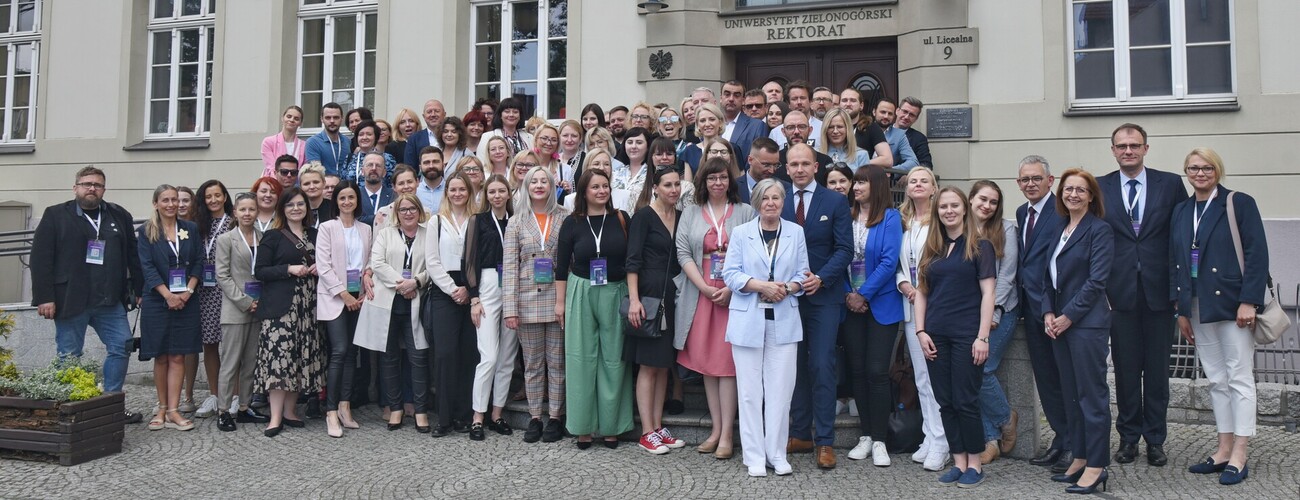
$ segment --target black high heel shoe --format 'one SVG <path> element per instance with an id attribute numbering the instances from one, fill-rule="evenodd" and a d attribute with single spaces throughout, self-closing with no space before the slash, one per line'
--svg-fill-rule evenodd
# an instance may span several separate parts
<path id="1" fill-rule="evenodd" d="M 1082 475 L 1086 467 L 1081 467 L 1079 470 L 1071 474 L 1056 474 L 1051 476 L 1051 480 L 1055 482 L 1068 483 L 1072 484 L 1077 482 Z"/>
<path id="2" fill-rule="evenodd" d="M 1089 486 L 1082 486 L 1077 483 L 1066 488 L 1066 493 L 1075 494 L 1092 494 L 1096 492 L 1099 486 L 1102 492 L 1107 490 L 1108 473 L 1108 469 L 1103 469 L 1101 473 L 1095 481 Z"/>

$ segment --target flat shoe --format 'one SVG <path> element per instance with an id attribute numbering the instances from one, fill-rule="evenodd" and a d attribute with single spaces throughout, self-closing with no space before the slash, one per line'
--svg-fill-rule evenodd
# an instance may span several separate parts
<path id="1" fill-rule="evenodd" d="M 733 447 L 727 446 L 718 445 L 713 453 L 714 459 L 725 460 L 732 458 L 734 453 L 733 451 Z"/>
<path id="2" fill-rule="evenodd" d="M 283 424 L 293 428 L 301 428 L 305 427 L 305 423 L 303 421 L 286 418 L 282 418 Z"/>
<path id="3" fill-rule="evenodd" d="M 706 441 L 697 446 L 696 451 L 700 453 L 714 453 L 718 446 L 719 441 L 713 440 L 715 441 Z"/>

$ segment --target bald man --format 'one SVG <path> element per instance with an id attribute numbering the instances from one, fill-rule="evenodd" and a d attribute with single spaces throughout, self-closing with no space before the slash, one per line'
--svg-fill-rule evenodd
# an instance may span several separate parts
<path id="1" fill-rule="evenodd" d="M 413 166 L 420 165 L 420 153 L 424 147 L 432 145 L 441 149 L 441 140 L 437 136 L 442 127 L 443 122 L 446 116 L 445 106 L 438 99 L 429 99 L 424 105 L 422 115 L 426 126 L 424 130 L 415 131 L 408 137 L 403 159 L 403 163 Z"/>

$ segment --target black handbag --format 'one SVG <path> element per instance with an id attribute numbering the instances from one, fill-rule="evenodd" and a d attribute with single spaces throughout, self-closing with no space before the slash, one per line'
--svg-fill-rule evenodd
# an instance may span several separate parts
<path id="1" fill-rule="evenodd" d="M 664 299 L 646 296 L 642 295 L 639 299 L 644 311 L 645 317 L 641 323 L 640 327 L 636 327 L 627 319 L 630 307 L 630 297 L 626 296 L 622 298 L 620 305 L 620 313 L 623 318 L 625 336 L 656 339 L 662 337 L 668 328 L 667 319 L 664 315 Z M 665 281 L 661 296 L 666 295 L 668 280 L 673 279 L 668 276 L 671 265 L 671 255 L 668 266 L 665 272 Z"/>

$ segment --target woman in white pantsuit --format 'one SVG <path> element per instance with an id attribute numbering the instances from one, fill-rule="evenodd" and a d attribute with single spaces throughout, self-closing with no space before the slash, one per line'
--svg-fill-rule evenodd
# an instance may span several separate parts
<path id="1" fill-rule="evenodd" d="M 467 233 L 462 268 L 465 272 L 471 304 L 471 319 L 477 330 L 477 346 L 480 357 L 475 369 L 471 394 L 471 406 L 474 412 L 470 433 L 471 440 L 485 440 L 484 426 L 501 435 L 512 435 L 513 429 L 502 417 L 502 411 L 509 397 L 509 389 L 519 345 L 515 330 L 504 326 L 502 314 L 502 276 L 504 236 L 512 215 L 510 208 L 511 194 L 508 180 L 504 176 L 493 175 L 484 182 L 486 209 L 472 218 Z M 491 420 L 484 423 L 490 399 L 491 405 Z"/>
<path id="2" fill-rule="evenodd" d="M 801 283 L 809 269 L 806 244 L 801 226 L 780 219 L 785 198 L 784 186 L 776 179 L 766 179 L 756 184 L 750 205 L 758 207 L 759 217 L 734 229 L 725 259 L 723 279 L 733 293 L 730 301 L 726 339 L 732 346 L 732 355 L 735 363 L 743 460 L 751 477 L 765 477 L 769 465 L 781 476 L 793 471 L 786 457 L 790 405 L 795 383 L 797 346 L 803 337 L 797 297 L 803 294 Z"/>

